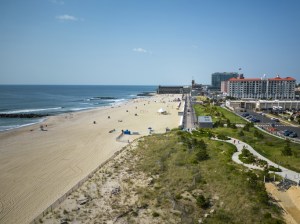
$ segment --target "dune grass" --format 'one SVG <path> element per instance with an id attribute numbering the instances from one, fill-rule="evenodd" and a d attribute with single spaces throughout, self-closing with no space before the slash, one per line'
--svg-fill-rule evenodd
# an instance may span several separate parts
<path id="1" fill-rule="evenodd" d="M 222 142 L 213 141 L 208 138 L 206 133 L 197 131 L 192 134 L 185 132 L 177 131 L 173 131 L 167 134 L 149 136 L 140 141 L 136 155 L 139 159 L 135 167 L 139 171 L 145 173 L 153 178 L 151 185 L 145 188 L 141 187 L 139 194 L 139 203 L 149 205 L 160 219 L 164 220 L 168 220 L 168 223 L 198 223 L 199 218 L 206 223 L 282 223 L 281 214 L 278 208 L 270 200 L 265 190 L 263 182 L 263 173 L 259 171 L 252 172 L 243 167 L 232 162 L 231 157 L 236 150 L 233 145 Z"/>

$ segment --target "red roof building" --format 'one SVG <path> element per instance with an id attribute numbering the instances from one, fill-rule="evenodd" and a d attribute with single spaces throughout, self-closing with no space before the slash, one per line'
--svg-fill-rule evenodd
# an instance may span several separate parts
<path id="1" fill-rule="evenodd" d="M 241 75 L 236 78 L 231 78 L 227 81 L 222 82 L 221 87 L 221 91 L 225 92 L 229 96 L 237 98 L 241 98 L 264 99 L 295 99 L 295 91 L 296 81 L 293 77 L 288 77 L 282 78 L 278 76 L 274 78 L 270 78 L 268 79 L 264 77 L 260 78 L 245 78 Z"/>

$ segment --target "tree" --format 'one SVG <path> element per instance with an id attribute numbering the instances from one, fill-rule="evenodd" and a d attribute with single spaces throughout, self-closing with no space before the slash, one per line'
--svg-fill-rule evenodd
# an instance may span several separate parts
<path id="1" fill-rule="evenodd" d="M 238 129 L 237 128 L 236 124 L 232 124 L 231 123 L 230 128 L 234 129 Z"/>
<path id="2" fill-rule="evenodd" d="M 247 123 L 243 128 L 244 131 L 249 131 L 250 129 L 249 130 L 249 125 Z"/>
<path id="3" fill-rule="evenodd" d="M 206 149 L 207 147 L 206 143 L 201 139 L 201 140 L 197 142 L 199 147 L 202 149 Z"/>

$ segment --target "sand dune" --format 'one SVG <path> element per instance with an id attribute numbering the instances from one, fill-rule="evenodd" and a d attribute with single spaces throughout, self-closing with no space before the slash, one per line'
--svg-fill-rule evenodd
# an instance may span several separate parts
<path id="1" fill-rule="evenodd" d="M 179 119 L 177 107 L 178 102 L 171 102 L 180 95 L 173 95 L 171 96 L 157 96 L 135 100 L 118 106 L 70 114 L 65 114 L 53 117 L 44 122 L 45 132 L 39 129 L 40 124 L 6 132 L 0 133 L 0 223 L 29 223 L 46 208 L 86 176 L 100 164 L 107 160 L 116 152 L 126 145 L 126 141 L 130 141 L 140 136 L 149 134 L 148 127 L 152 127 L 155 133 L 165 132 L 166 127 L 171 128 L 179 127 Z M 125 129 L 139 133 L 140 135 L 127 136 L 120 141 L 116 141 L 116 137 Z M 169 115 L 158 115 L 157 110 L 162 107 L 168 111 Z M 113 133 L 108 132 L 115 129 Z"/>

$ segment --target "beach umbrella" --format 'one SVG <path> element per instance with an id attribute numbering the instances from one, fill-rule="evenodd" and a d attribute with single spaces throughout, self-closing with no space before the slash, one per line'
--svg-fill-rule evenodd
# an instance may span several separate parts
<path id="1" fill-rule="evenodd" d="M 162 113 L 166 111 L 162 108 L 161 108 L 157 111 L 160 113 Z"/>

